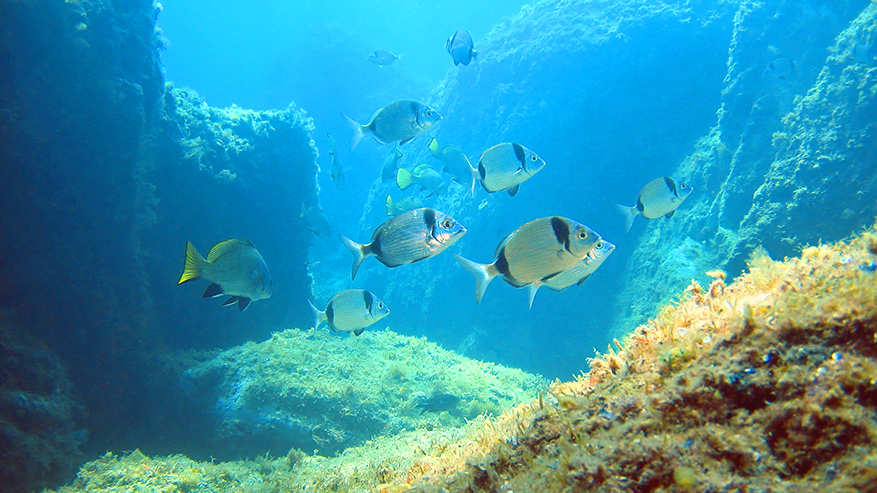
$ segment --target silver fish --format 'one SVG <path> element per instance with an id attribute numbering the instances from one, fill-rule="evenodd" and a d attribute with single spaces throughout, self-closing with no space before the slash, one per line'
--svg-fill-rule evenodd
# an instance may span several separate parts
<path id="1" fill-rule="evenodd" d="M 384 50 L 376 50 L 367 57 L 367 61 L 375 64 L 381 66 L 392 64 L 395 60 L 400 59 L 401 55 L 398 56 L 388 51 Z"/>
<path id="2" fill-rule="evenodd" d="M 394 147 L 388 154 L 383 162 L 381 180 L 384 183 L 388 182 L 393 179 L 396 175 L 399 160 L 404 156 L 399 149 Z"/>
<path id="3" fill-rule="evenodd" d="M 455 66 L 462 64 L 468 66 L 472 60 L 477 60 L 478 53 L 474 48 L 474 44 L 470 33 L 464 29 L 460 29 L 446 41 L 446 49 L 453 59 Z"/>
<path id="4" fill-rule="evenodd" d="M 852 49 L 852 54 L 855 61 L 870 67 L 877 66 L 877 43 L 870 44 L 863 42 L 859 42 L 854 45 Z"/>
<path id="5" fill-rule="evenodd" d="M 504 238 L 497 247 L 494 261 L 490 264 L 480 264 L 454 254 L 458 262 L 476 277 L 475 293 L 476 303 L 480 303 L 486 289 L 494 277 L 502 276 L 504 280 L 513 286 L 519 288 L 527 286 L 530 306 L 539 287 L 549 279 L 572 267 L 587 256 L 601 239 L 600 235 L 589 228 L 575 221 L 563 217 L 553 216 L 539 219 L 526 223 Z"/>
<path id="6" fill-rule="evenodd" d="M 352 289 L 338 292 L 330 298 L 324 310 L 319 310 L 308 300 L 315 319 L 314 330 L 318 328 L 321 322 L 325 321 L 333 332 L 349 331 L 358 336 L 369 326 L 387 316 L 390 312 L 387 306 L 376 296 L 371 292 L 359 289 Z"/>
<path id="7" fill-rule="evenodd" d="M 344 115 L 353 131 L 350 147 L 351 151 L 366 134 L 370 134 L 380 143 L 398 142 L 402 145 L 419 135 L 432 129 L 442 118 L 437 111 L 425 104 L 410 100 L 400 100 L 392 103 L 376 111 L 368 124 L 362 125 Z"/>
<path id="8" fill-rule="evenodd" d="M 332 158 L 330 176 L 333 182 L 339 189 L 343 189 L 345 184 L 345 180 L 340 161 L 337 155 L 336 145 L 333 137 L 327 133 L 327 137 L 330 139 L 330 147 L 329 154 Z"/>
<path id="9" fill-rule="evenodd" d="M 339 236 L 346 248 L 353 254 L 352 279 L 354 279 L 359 267 L 365 258 L 373 255 L 388 268 L 419 261 L 437 255 L 460 238 L 466 233 L 466 228 L 454 219 L 439 211 L 429 208 L 419 208 L 402 213 L 378 226 L 372 234 L 371 242 L 367 244 L 359 244 L 343 236 Z"/>
<path id="10" fill-rule="evenodd" d="M 424 206 L 421 200 L 415 196 L 406 197 L 395 203 L 390 195 L 388 195 L 385 204 L 388 216 L 396 216 L 402 213 L 410 210 L 424 207 Z"/>
<path id="11" fill-rule="evenodd" d="M 434 137 L 429 144 L 429 149 L 432 154 L 444 164 L 444 170 L 452 175 L 453 179 L 464 186 L 468 187 L 473 195 L 475 191 L 475 184 L 479 177 L 478 171 L 472 166 L 469 160 L 461 150 L 457 146 L 447 145 L 441 148 L 437 140 Z"/>
<path id="12" fill-rule="evenodd" d="M 596 271 L 614 250 L 617 247 L 612 243 L 605 240 L 601 240 L 595 245 L 593 249 L 586 258 L 580 261 L 572 267 L 549 279 L 544 282 L 545 286 L 555 291 L 561 292 L 573 284 L 580 285 L 585 282 L 594 271 Z"/>
<path id="13" fill-rule="evenodd" d="M 221 305 L 228 306 L 237 303 L 240 311 L 244 311 L 252 300 L 268 299 L 272 294 L 273 284 L 266 263 L 258 251 L 248 239 L 231 239 L 218 243 L 211 248 L 206 260 L 199 254 L 191 242 L 187 243 L 186 259 L 183 273 L 177 284 L 181 284 L 203 278 L 211 283 L 203 293 L 202 298 L 230 295 Z"/>
<path id="14" fill-rule="evenodd" d="M 446 195 L 448 191 L 448 187 L 440 173 L 427 164 L 420 164 L 411 171 L 401 168 L 397 170 L 396 181 L 397 185 L 401 190 L 405 190 L 415 184 L 420 186 L 421 191 L 428 191 L 428 196 L 437 195 L 435 196 Z"/>
<path id="15" fill-rule="evenodd" d="M 797 70 L 794 61 L 788 58 L 782 57 L 783 58 L 778 58 L 772 61 L 765 70 L 763 75 L 777 79 L 786 82 L 794 78 Z"/>
<path id="16" fill-rule="evenodd" d="M 672 178 L 664 176 L 651 181 L 643 187 L 639 195 L 635 206 L 616 205 L 617 209 L 625 216 L 625 229 L 629 231 L 637 215 L 641 215 L 647 219 L 653 219 L 663 217 L 671 218 L 676 210 L 694 189 L 683 182 L 678 182 Z"/>
<path id="17" fill-rule="evenodd" d="M 304 219 L 307 229 L 316 236 L 322 239 L 328 239 L 331 235 L 331 230 L 329 222 L 319 205 L 314 205 L 307 207 L 302 201 L 302 210 L 300 217 Z"/>
<path id="18" fill-rule="evenodd" d="M 547 164 L 537 154 L 522 145 L 515 143 L 503 143 L 494 146 L 484 151 L 481 156 L 477 168 L 481 183 L 487 192 L 493 193 L 497 191 L 506 190 L 512 196 L 516 195 L 521 184 L 540 171 Z"/>

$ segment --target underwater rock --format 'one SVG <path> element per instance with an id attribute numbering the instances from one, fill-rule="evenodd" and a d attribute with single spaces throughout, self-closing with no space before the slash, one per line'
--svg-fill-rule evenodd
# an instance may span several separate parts
<path id="1" fill-rule="evenodd" d="M 88 436 L 85 430 L 77 429 L 76 418 L 82 418 L 80 406 L 75 402 L 66 372 L 56 356 L 29 336 L 14 314 L 7 310 L 0 310 L 0 446 L 0 481 L 4 492 L 14 493 L 35 491 L 68 481 L 72 478 L 82 456 L 80 448 Z"/>
<path id="2" fill-rule="evenodd" d="M 225 351 L 206 361 L 192 365 L 182 372 L 180 382 L 189 397 L 212 424 L 207 450 L 215 457 L 228 460 L 270 453 L 278 456 L 293 447 L 329 456 L 381 435 L 425 426 L 436 427 L 459 426 L 483 413 L 497 415 L 516 403 L 533 397 L 547 382 L 540 377 L 517 370 L 465 358 L 422 339 L 402 336 L 389 331 L 368 331 L 357 337 L 342 338 L 322 329 L 312 336 L 312 331 L 288 330 L 273 335 L 269 340 L 258 344 L 250 343 Z"/>

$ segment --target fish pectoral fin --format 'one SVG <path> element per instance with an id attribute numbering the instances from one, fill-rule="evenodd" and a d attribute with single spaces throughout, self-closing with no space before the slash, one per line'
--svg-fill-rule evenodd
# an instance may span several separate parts
<path id="1" fill-rule="evenodd" d="M 239 311 L 243 311 L 247 309 L 249 306 L 252 300 L 250 298 L 242 297 L 238 297 L 238 303 Z"/>
<path id="2" fill-rule="evenodd" d="M 365 327 L 354 330 L 353 333 L 356 337 L 357 336 L 361 335 L 365 329 Z"/>
<path id="3" fill-rule="evenodd" d="M 238 302 L 239 297 L 237 296 L 231 296 L 225 300 L 222 304 L 222 306 L 230 306 Z"/>
<path id="4" fill-rule="evenodd" d="M 670 218 L 674 215 L 675 211 L 676 210 L 674 210 L 669 212 L 663 217 Z"/>
<path id="5" fill-rule="evenodd" d="M 510 196 L 515 196 L 517 193 L 519 189 L 519 184 L 513 186 L 508 188 L 508 192 Z"/>
<path id="6" fill-rule="evenodd" d="M 223 294 L 223 290 L 218 284 L 212 283 L 205 290 L 201 298 L 214 298 L 219 296 Z"/>

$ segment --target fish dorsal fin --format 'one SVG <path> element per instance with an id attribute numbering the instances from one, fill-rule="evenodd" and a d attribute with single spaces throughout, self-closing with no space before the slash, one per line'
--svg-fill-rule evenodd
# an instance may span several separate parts
<path id="1" fill-rule="evenodd" d="M 218 243 L 212 247 L 208 254 L 207 260 L 212 263 L 229 251 L 232 248 L 239 245 L 254 246 L 247 239 L 230 239 L 222 242 Z"/>
<path id="2" fill-rule="evenodd" d="M 513 186 L 508 188 L 508 192 L 510 196 L 515 196 L 519 190 L 519 188 L 520 184 L 517 184 Z"/>

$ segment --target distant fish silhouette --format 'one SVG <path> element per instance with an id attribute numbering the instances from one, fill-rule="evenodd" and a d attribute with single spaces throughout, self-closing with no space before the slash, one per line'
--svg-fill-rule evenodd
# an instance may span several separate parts
<path id="1" fill-rule="evenodd" d="M 382 66 L 392 64 L 396 60 L 401 58 L 401 55 L 396 55 L 388 51 L 384 50 L 376 50 L 367 57 L 367 61 L 377 65 Z"/>

